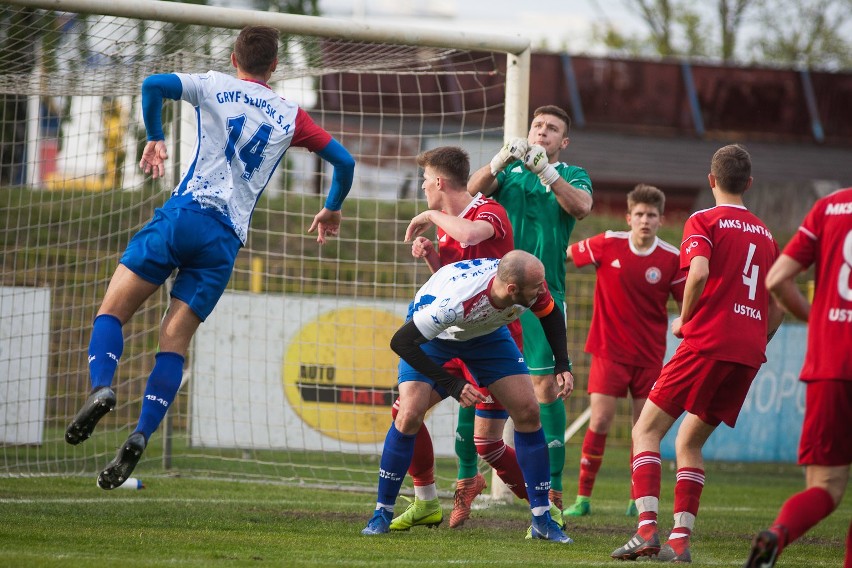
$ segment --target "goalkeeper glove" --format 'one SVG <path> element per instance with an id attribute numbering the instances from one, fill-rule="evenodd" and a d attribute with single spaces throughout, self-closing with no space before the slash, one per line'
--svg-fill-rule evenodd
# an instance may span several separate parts
<path id="1" fill-rule="evenodd" d="M 560 177 L 559 173 L 549 162 L 545 149 L 539 145 L 531 145 L 524 157 L 524 165 L 530 171 L 536 173 L 544 186 L 549 186 L 556 182 Z"/>
<path id="2" fill-rule="evenodd" d="M 529 147 L 527 140 L 520 138 L 513 138 L 507 142 L 495 156 L 491 159 L 490 166 L 492 175 L 496 177 L 496 175 L 504 170 L 507 165 L 517 160 L 522 160 Z"/>

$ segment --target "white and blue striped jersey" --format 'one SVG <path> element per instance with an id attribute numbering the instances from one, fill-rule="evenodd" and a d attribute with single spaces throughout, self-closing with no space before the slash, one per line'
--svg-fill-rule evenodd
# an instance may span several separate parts
<path id="1" fill-rule="evenodd" d="M 180 98 L 194 105 L 197 115 L 197 140 L 192 161 L 189 168 L 165 206 L 203 210 L 233 228 L 240 240 L 245 244 L 252 213 L 260 196 L 285 152 L 292 145 L 304 147 L 313 152 L 323 150 L 332 137 L 314 122 L 296 103 L 283 99 L 264 84 L 241 79 L 214 71 L 204 74 L 176 74 L 182 86 Z"/>
<path id="2" fill-rule="evenodd" d="M 438 270 L 418 291 L 409 309 L 409 314 L 417 328 L 426 339 L 438 338 L 446 340 L 463 341 L 486 335 L 519 318 L 521 314 L 529 308 L 538 313 L 553 305 L 553 299 L 547 290 L 530 306 L 515 305 L 501 309 L 492 304 L 489 294 L 500 260 L 496 259 L 472 259 L 447 265 Z"/>

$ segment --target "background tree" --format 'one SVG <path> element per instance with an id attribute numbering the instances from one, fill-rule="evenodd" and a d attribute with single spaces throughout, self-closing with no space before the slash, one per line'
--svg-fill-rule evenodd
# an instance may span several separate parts
<path id="1" fill-rule="evenodd" d="M 787 66 L 815 67 L 837 70 L 852 69 L 852 38 L 848 31 L 843 32 L 843 27 L 852 22 L 852 0 L 759 0 L 758 19 L 761 23 L 761 32 L 751 43 L 751 58 L 757 61 Z"/>
<path id="2" fill-rule="evenodd" d="M 852 36 L 843 30 L 852 20 L 852 0 L 717 0 L 715 4 L 690 2 L 686 0 L 622 0 L 623 4 L 641 18 L 645 31 L 633 35 L 625 34 L 608 23 L 593 29 L 593 38 L 611 51 L 636 56 L 660 56 L 707 57 L 725 62 L 757 62 L 788 66 L 803 66 L 839 70 L 852 68 Z"/>

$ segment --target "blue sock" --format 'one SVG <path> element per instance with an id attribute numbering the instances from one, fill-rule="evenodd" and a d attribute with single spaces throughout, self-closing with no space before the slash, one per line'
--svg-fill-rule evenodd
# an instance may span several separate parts
<path id="1" fill-rule="evenodd" d="M 550 476 L 549 455 L 543 429 L 539 427 L 537 431 L 529 433 L 515 432 L 514 439 L 518 463 L 522 471 L 526 486 L 531 509 L 539 507 L 549 507 L 548 492 L 550 488 Z"/>
<path id="2" fill-rule="evenodd" d="M 92 389 L 111 385 L 113 380 L 118 363 L 123 352 L 124 343 L 121 323 L 114 315 L 103 314 L 96 317 L 93 324 L 88 353 L 90 377 Z"/>
<path id="3" fill-rule="evenodd" d="M 148 379 L 142 402 L 140 417 L 136 430 L 144 435 L 147 441 L 162 421 L 169 407 L 175 398 L 181 383 L 184 361 L 184 357 L 176 353 L 168 352 L 161 352 L 156 354 L 154 367 Z"/>
<path id="4" fill-rule="evenodd" d="M 395 424 L 392 424 L 386 437 L 380 463 L 378 490 L 378 497 L 377 502 L 381 505 L 392 508 L 400 491 L 401 486 L 412 460 L 416 435 L 404 435 L 396 429 Z"/>
<path id="5" fill-rule="evenodd" d="M 92 336 L 89 342 L 89 379 L 92 384 L 92 390 L 97 388 L 110 386 L 119 360 L 124 349 L 124 336 L 121 332 L 121 323 L 116 316 L 108 314 L 100 314 L 92 325 Z"/>

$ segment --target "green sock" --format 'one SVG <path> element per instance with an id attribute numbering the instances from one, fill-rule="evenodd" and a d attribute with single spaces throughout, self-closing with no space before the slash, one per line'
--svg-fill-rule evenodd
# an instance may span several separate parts
<path id="1" fill-rule="evenodd" d="M 478 472 L 478 458 L 474 442 L 474 429 L 475 407 L 459 407 L 458 424 L 456 432 L 455 447 L 455 451 L 459 461 L 458 479 L 462 479 L 475 477 Z"/>
<path id="2" fill-rule="evenodd" d="M 567 422 L 567 416 L 563 399 L 558 399 L 550 404 L 540 404 L 541 421 L 549 452 L 551 480 L 551 489 L 558 491 L 563 491 L 562 477 L 565 461 L 565 453 L 564 439 Z"/>

